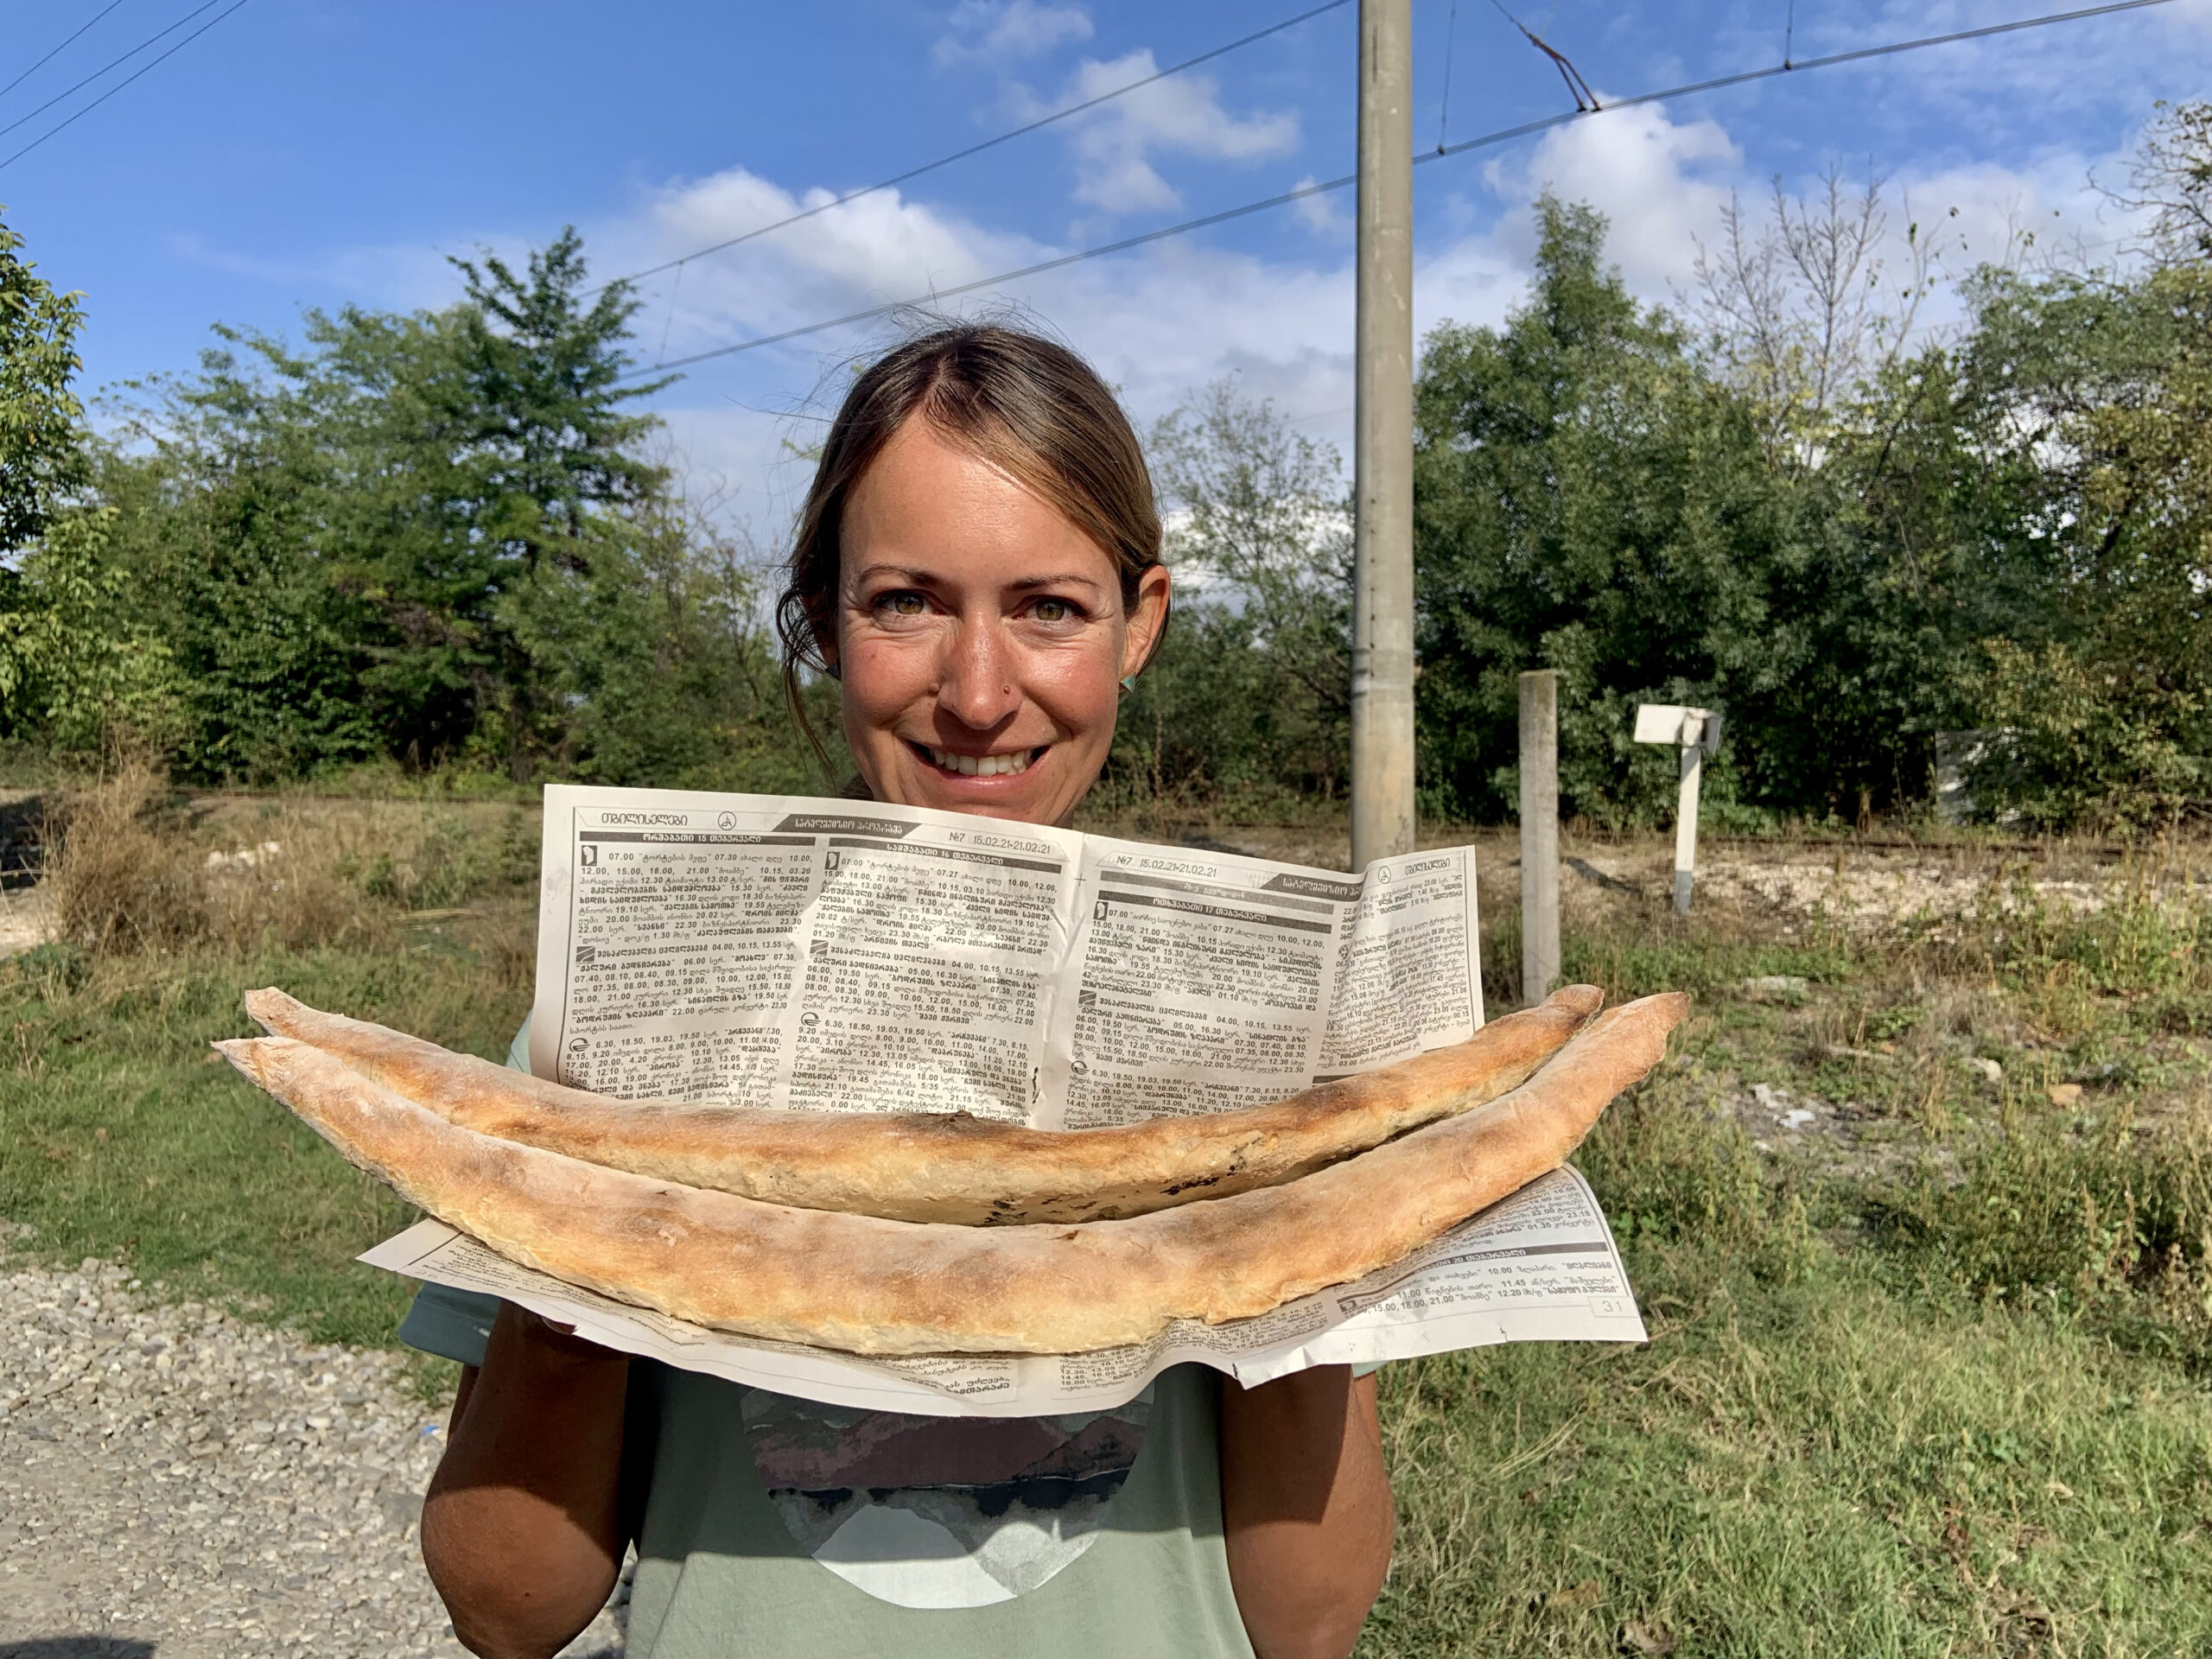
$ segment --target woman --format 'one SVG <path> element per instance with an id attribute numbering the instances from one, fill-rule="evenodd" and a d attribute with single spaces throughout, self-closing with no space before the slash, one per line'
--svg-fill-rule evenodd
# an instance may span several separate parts
<path id="1" fill-rule="evenodd" d="M 1200 1367 L 1177 1366 L 1120 1410 L 1043 1420 L 925 1419 L 830 1408 L 626 1358 L 518 1309 L 428 1288 L 402 1334 L 465 1363 L 448 1443 L 422 1521 L 424 1556 L 463 1642 L 482 1656 L 553 1655 L 596 1614 L 632 1541 L 639 1554 L 629 1632 L 632 1659 L 699 1659 L 707 1655 L 1023 1655 L 1026 1659 L 1185 1655 L 1338 1659 L 1350 1650 L 1387 1568 L 1394 1528 L 1371 1379 L 1326 1366 L 1245 1390 Z M 1072 353 L 1043 339 L 995 327 L 954 327 L 893 350 L 858 378 L 831 429 L 801 522 L 779 614 L 789 673 L 804 662 L 839 680 L 842 734 L 873 799 L 1065 825 L 1106 761 L 1120 696 L 1161 637 L 1170 589 L 1150 482 L 1135 434 L 1106 386 Z"/>

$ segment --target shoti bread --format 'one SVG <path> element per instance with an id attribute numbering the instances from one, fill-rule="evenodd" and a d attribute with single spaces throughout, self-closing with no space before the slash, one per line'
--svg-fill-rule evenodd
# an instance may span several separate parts
<path id="1" fill-rule="evenodd" d="M 307 1043 L 460 1127 L 640 1175 L 785 1205 L 921 1221 L 971 1224 L 1086 1221 L 1135 1216 L 1204 1198 L 1223 1197 L 1297 1178 L 1425 1124 L 1488 1103 L 1522 1084 L 1598 1011 L 1603 995 L 1592 986 L 1565 987 L 1542 1005 L 1489 1022 L 1470 1040 L 1372 1073 L 1321 1084 L 1267 1105 L 1219 1113 L 1159 1118 L 1126 1127 L 1058 1133 L 955 1114 L 829 1114 L 610 1098 L 542 1080 L 376 1025 L 315 1010 L 271 988 L 247 994 L 247 1010 L 270 1033 Z"/>
<path id="2" fill-rule="evenodd" d="M 568 1281 L 707 1327 L 866 1354 L 1083 1351 L 1145 1341 L 1179 1319 L 1213 1322 L 1249 1317 L 1387 1265 L 1562 1162 L 1611 1099 L 1656 1065 L 1688 999 L 1668 994 L 1600 1014 L 1525 1084 L 1488 1104 L 1286 1184 L 1122 1220 L 982 1228 L 911 1222 L 773 1205 L 612 1170 L 454 1126 L 308 1044 L 276 1037 L 217 1045 L 244 1073 L 289 1105 L 353 1161 L 425 1210 L 511 1258 Z"/>

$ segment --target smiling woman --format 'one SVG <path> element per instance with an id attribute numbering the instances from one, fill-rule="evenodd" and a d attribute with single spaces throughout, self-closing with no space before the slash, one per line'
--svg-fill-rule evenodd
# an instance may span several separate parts
<path id="1" fill-rule="evenodd" d="M 639 1552 L 626 1650 L 635 1659 L 707 1659 L 713 1655 L 1002 1654 L 1085 1659 L 1339 1659 L 1351 1649 L 1388 1566 L 1394 1525 L 1371 1379 L 1322 1365 L 1247 1390 L 1179 1364 L 1116 1411 L 1027 1420 L 910 1418 L 823 1406 L 609 1353 L 517 1309 L 466 1308 L 428 1287 L 402 1335 L 466 1364 L 448 1450 L 422 1523 L 424 1554 L 463 1642 L 484 1655 L 553 1655 L 598 1611 L 629 1543 Z M 874 798 L 1034 823 L 1065 823 L 1098 777 L 1113 737 L 1120 687 L 1156 649 L 1170 608 L 1158 512 L 1141 447 L 1109 390 L 1078 357 L 1049 340 L 995 327 L 952 327 L 899 346 L 856 379 L 832 428 L 800 524 L 779 612 L 789 689 L 804 666 L 837 677 L 842 729 L 863 785 Z"/>

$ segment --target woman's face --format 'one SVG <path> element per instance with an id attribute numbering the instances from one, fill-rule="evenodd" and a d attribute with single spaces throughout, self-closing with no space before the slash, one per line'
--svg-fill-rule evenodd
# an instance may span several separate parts
<path id="1" fill-rule="evenodd" d="M 995 467 L 944 441 L 925 420 L 910 420 L 886 446 L 849 499 L 841 526 L 842 557 L 833 659 L 841 677 L 842 728 L 858 767 L 876 799 L 1038 823 L 1065 824 L 1103 766 L 1114 730 L 1121 677 L 1141 667 L 1166 617 L 1169 578 L 1162 567 L 1145 571 L 1134 609 L 1125 612 L 1113 558 L 1054 507 Z"/>

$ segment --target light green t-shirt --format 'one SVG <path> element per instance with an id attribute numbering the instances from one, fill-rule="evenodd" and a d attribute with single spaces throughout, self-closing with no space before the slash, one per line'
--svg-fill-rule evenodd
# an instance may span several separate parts
<path id="1" fill-rule="evenodd" d="M 737 1656 L 973 1659 L 979 1652 L 1048 1659 L 1252 1659 L 1228 1573 L 1222 1521 L 1218 1454 L 1219 1380 L 1204 1366 L 1178 1365 L 1116 1410 L 1038 1419 L 930 1418 L 833 1407 L 633 1359 L 625 1472 L 647 1479 L 626 1649 L 632 1659 L 711 1659 Z M 400 1329 L 403 1341 L 466 1363 L 480 1363 L 497 1301 L 487 1297 L 425 1285 Z M 526 1070 L 526 1027 L 508 1062 Z"/>

